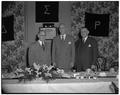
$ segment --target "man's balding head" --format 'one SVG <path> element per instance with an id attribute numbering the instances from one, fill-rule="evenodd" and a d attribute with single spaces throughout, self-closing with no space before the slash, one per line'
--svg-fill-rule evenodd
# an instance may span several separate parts
<path id="1" fill-rule="evenodd" d="M 84 27 L 84 28 L 81 29 L 81 34 L 82 38 L 84 38 L 88 36 L 89 32 L 89 30 L 88 29 Z"/>

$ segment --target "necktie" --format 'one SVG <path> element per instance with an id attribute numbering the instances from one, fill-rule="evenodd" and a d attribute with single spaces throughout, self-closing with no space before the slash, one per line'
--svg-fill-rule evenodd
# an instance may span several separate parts
<path id="1" fill-rule="evenodd" d="M 85 43 L 85 38 L 82 39 L 83 43 Z"/>
<path id="2" fill-rule="evenodd" d="M 44 51 L 45 49 L 45 45 L 42 41 L 42 47 Z"/>
<path id="3" fill-rule="evenodd" d="M 63 36 L 62 34 L 61 39 L 64 40 L 64 35 Z"/>

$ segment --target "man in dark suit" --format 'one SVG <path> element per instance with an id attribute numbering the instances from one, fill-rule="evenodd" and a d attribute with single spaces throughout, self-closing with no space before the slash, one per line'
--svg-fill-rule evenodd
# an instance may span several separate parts
<path id="1" fill-rule="evenodd" d="M 52 55 L 52 59 L 53 65 L 54 65 L 59 68 L 64 70 L 65 72 L 69 72 L 73 66 L 74 65 L 75 51 L 74 40 L 72 36 L 66 34 L 65 25 L 63 24 L 61 24 L 59 28 L 60 30 L 60 35 L 54 38 L 53 40 Z"/>
<path id="2" fill-rule="evenodd" d="M 90 70 L 90 68 L 94 69 L 95 67 L 96 60 L 97 60 L 98 51 L 97 47 L 98 48 L 96 40 L 93 38 L 88 36 L 89 32 L 90 31 L 86 28 L 82 28 L 81 33 L 80 31 L 81 35 L 82 38 L 78 39 L 76 43 L 75 44 L 76 48 L 75 63 L 75 68 L 77 72 L 82 71 L 84 71 L 89 68 Z"/>
<path id="3" fill-rule="evenodd" d="M 34 63 L 42 65 L 44 64 L 49 65 L 51 64 L 51 53 L 50 55 L 51 50 L 50 47 L 51 47 L 49 43 L 47 43 L 46 39 L 45 41 L 46 33 L 44 31 L 40 30 L 37 35 L 38 39 L 38 41 L 34 42 L 29 48 L 28 56 L 29 60 L 29 65 L 32 66 L 33 64 Z"/>

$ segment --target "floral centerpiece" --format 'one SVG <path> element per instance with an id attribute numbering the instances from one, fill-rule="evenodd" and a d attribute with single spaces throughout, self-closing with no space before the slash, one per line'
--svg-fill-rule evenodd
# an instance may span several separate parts
<path id="1" fill-rule="evenodd" d="M 44 65 L 40 66 L 39 64 L 34 63 L 32 67 L 27 68 L 27 67 L 23 69 L 19 68 L 18 67 L 14 73 L 16 74 L 16 76 L 19 80 L 20 81 L 25 80 L 23 81 L 29 80 L 30 81 L 37 78 L 45 80 L 47 82 L 49 82 L 49 80 L 55 79 L 59 77 L 59 78 L 63 76 L 62 75 L 64 72 L 65 71 L 60 69 L 53 67 L 55 66 L 50 66 Z"/>

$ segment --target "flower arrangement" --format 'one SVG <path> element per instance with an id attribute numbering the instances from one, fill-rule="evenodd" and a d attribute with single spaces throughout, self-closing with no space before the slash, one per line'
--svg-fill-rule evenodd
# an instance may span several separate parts
<path id="1" fill-rule="evenodd" d="M 19 68 L 16 69 L 15 73 L 17 77 L 18 79 L 19 77 L 19 81 L 25 80 L 23 81 L 29 80 L 30 81 L 37 78 L 45 80 L 47 82 L 49 82 L 49 80 L 55 79 L 59 77 L 59 78 L 63 76 L 62 75 L 64 72 L 65 71 L 60 69 L 53 67 L 55 66 L 50 66 L 44 65 L 40 66 L 39 64 L 34 63 L 32 67 L 27 68 L 27 67 L 23 69 Z"/>

